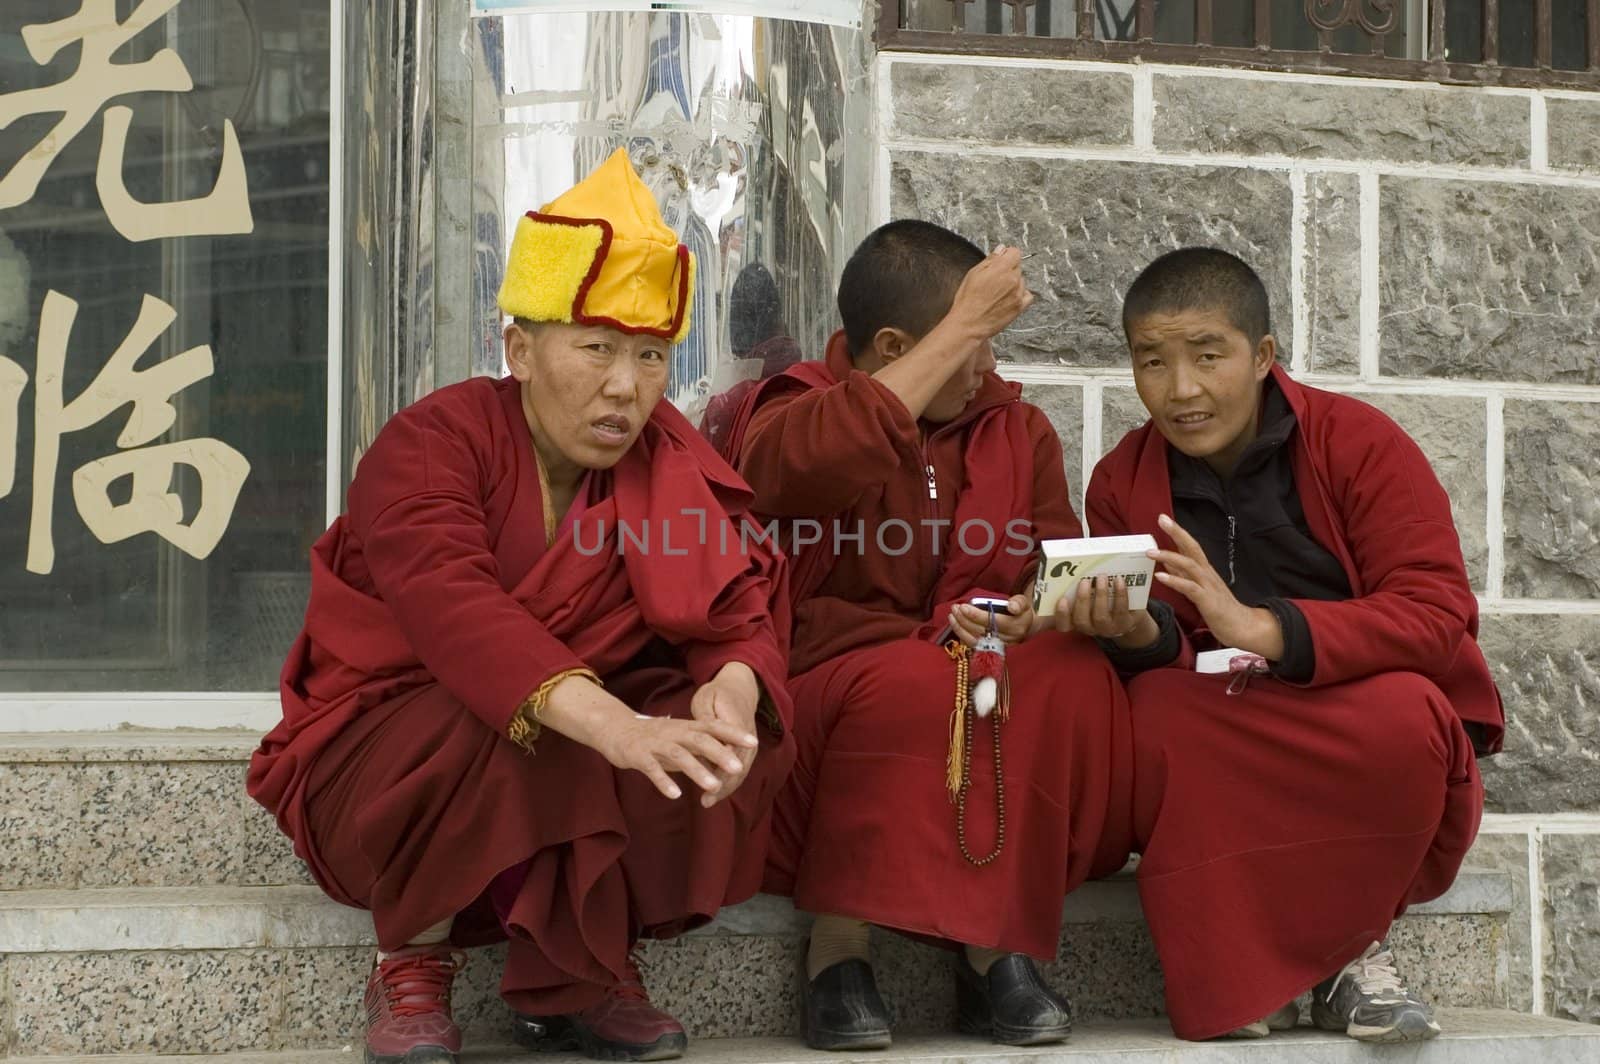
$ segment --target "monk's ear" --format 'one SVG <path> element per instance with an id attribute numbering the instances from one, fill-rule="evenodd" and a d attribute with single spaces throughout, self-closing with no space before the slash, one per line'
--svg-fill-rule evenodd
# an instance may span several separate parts
<path id="1" fill-rule="evenodd" d="M 1261 338 L 1256 347 L 1254 368 L 1256 381 L 1264 380 L 1277 360 L 1277 346 L 1275 338 L 1270 334 L 1266 334 Z"/>
<path id="2" fill-rule="evenodd" d="M 506 325 L 503 334 L 505 357 L 508 368 L 512 377 L 521 382 L 526 382 L 532 378 L 532 344 L 530 335 L 514 321 Z"/>
<path id="3" fill-rule="evenodd" d="M 902 329 L 891 327 L 881 328 L 874 336 L 872 343 L 872 352 L 878 361 L 885 365 L 889 364 L 901 357 L 915 345 L 916 339 Z"/>

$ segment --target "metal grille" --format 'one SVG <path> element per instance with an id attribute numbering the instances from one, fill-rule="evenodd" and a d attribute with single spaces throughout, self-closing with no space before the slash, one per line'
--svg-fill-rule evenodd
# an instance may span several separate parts
<path id="1" fill-rule="evenodd" d="M 879 29 L 879 47 L 901 50 L 1002 55 L 1144 60 L 1417 79 L 1460 84 L 1600 88 L 1600 0 L 897 0 L 885 3 Z"/>

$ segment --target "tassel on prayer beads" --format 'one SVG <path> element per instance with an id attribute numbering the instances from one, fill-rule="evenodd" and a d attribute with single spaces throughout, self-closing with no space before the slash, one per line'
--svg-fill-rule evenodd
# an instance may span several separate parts
<path id="1" fill-rule="evenodd" d="M 956 801 L 962 789 L 966 768 L 966 718 L 969 702 L 968 649 L 960 643 L 952 640 L 944 647 L 956 666 L 955 700 L 950 722 L 950 735 L 947 759 L 947 791 L 951 802 Z"/>
<path id="2" fill-rule="evenodd" d="M 956 680 L 946 770 L 947 794 L 956 807 L 956 830 L 958 847 L 964 859 L 978 868 L 997 861 L 1004 847 L 1006 823 L 1004 776 L 1001 746 L 1001 725 L 1010 717 L 1009 678 L 1005 665 L 1005 645 L 998 635 L 993 603 L 988 605 L 989 619 L 988 629 L 971 650 L 955 639 L 944 645 L 955 666 Z M 970 759 L 975 720 L 992 716 L 996 819 L 996 835 L 993 850 L 981 858 L 971 852 L 966 837 L 966 808 L 971 779 Z"/>

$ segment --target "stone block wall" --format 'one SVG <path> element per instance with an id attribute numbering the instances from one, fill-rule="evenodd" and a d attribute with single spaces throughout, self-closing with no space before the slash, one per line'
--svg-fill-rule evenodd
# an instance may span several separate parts
<path id="1" fill-rule="evenodd" d="M 1490 805 L 1474 860 L 1515 872 L 1520 897 L 1511 981 L 1529 1010 L 1600 1023 L 1600 94 L 1485 89 L 1138 64 L 962 58 L 883 53 L 877 62 L 880 152 L 875 221 L 915 215 L 946 224 L 982 244 L 1020 244 L 1037 302 L 999 344 L 1005 374 L 1051 415 L 1063 439 L 1076 498 L 1097 458 L 1145 416 L 1132 387 L 1119 327 L 1120 293 L 1153 256 L 1186 243 L 1221 245 L 1253 263 L 1268 284 L 1275 332 L 1291 371 L 1308 383 L 1358 395 L 1389 413 L 1419 441 L 1448 489 L 1483 616 L 1482 640 L 1508 705 L 1507 751 L 1484 765 Z"/>

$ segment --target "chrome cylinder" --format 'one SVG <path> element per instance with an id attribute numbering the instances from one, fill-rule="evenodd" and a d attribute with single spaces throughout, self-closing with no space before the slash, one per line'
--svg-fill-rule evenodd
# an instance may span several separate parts
<path id="1" fill-rule="evenodd" d="M 384 2 L 347 9 L 352 96 L 346 108 L 346 474 L 387 416 L 433 388 L 471 375 L 503 373 L 498 292 L 511 233 L 519 216 L 552 200 L 622 145 L 658 199 L 665 219 L 698 257 L 694 327 L 674 353 L 669 399 L 694 419 L 731 384 L 773 372 L 795 356 L 819 357 L 836 316 L 834 287 L 845 257 L 865 233 L 872 176 L 869 40 L 861 29 L 753 16 L 674 12 L 523 12 L 466 18 L 453 5 Z"/>
<path id="2" fill-rule="evenodd" d="M 696 315 L 689 337 L 675 350 L 668 398 L 692 417 L 718 392 L 783 360 L 743 357 L 784 336 L 809 357 L 818 357 L 835 318 L 834 273 L 864 232 L 871 153 L 865 40 L 860 30 L 741 15 L 600 12 L 519 14 L 475 20 L 480 54 L 474 65 L 475 211 L 479 236 L 489 237 L 474 256 L 476 307 L 474 371 L 498 368 L 501 317 L 494 303 L 507 244 L 520 214 L 540 207 L 588 173 L 619 146 L 625 146 L 669 224 L 697 257 Z"/>

